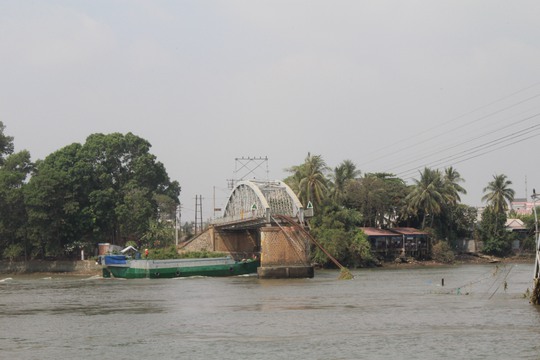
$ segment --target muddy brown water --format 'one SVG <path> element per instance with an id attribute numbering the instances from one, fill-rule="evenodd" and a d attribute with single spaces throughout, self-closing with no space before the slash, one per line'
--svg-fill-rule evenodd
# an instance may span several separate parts
<path id="1" fill-rule="evenodd" d="M 253 277 L 119 280 L 85 276 L 0 275 L 0 359 L 53 359 L 64 358 L 99 359 L 240 359 L 458 359 L 540 359 L 540 308 L 530 305 L 523 295 L 531 285 L 533 264 L 505 264 L 501 265 L 470 265 L 397 269 L 391 268 L 353 271 L 354 280 L 337 280 L 337 271 L 316 271 L 314 279 L 280 280 L 264 280 Z"/>

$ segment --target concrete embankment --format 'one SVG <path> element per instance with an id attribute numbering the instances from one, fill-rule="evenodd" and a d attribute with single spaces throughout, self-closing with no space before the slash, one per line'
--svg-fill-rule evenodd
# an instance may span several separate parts
<path id="1" fill-rule="evenodd" d="M 74 275 L 79 274 L 87 274 L 92 275 L 97 274 L 101 274 L 101 266 L 97 265 L 95 261 L 91 260 L 77 261 L 70 261 L 62 260 L 54 261 L 33 260 L 29 261 L 0 261 L 0 273 L 7 274 L 38 273 L 69 273 Z"/>

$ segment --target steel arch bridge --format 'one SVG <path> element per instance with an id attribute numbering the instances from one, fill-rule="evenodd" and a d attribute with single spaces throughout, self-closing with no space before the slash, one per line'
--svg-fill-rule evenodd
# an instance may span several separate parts
<path id="1" fill-rule="evenodd" d="M 223 227 L 231 226 L 236 228 L 242 223 L 246 226 L 252 226 L 265 223 L 271 223 L 274 216 L 278 215 L 282 215 L 298 219 L 301 224 L 304 220 L 304 208 L 294 192 L 284 182 L 276 180 L 272 181 L 245 180 L 237 183 L 230 195 L 223 213 L 223 217 L 213 221 L 214 226 Z"/>

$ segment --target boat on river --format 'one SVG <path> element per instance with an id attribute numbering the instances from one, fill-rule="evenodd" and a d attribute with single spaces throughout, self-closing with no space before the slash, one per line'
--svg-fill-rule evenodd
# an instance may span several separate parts
<path id="1" fill-rule="evenodd" d="M 228 256 L 215 258 L 193 258 L 162 260 L 140 259 L 133 259 L 126 255 L 104 255 L 100 258 L 103 269 L 103 278 L 123 278 L 127 279 L 144 278 L 169 278 L 199 276 L 217 277 L 242 275 L 256 273 L 261 261 L 257 259 L 252 259 L 237 261 Z"/>

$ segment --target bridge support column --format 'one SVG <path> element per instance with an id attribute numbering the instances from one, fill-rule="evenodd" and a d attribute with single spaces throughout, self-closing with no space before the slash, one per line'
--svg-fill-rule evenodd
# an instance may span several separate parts
<path id="1" fill-rule="evenodd" d="M 309 242 L 305 239 L 296 231 L 292 228 L 287 227 L 281 228 L 272 226 L 260 228 L 261 250 L 261 265 L 258 269 L 258 274 L 260 278 L 312 278 L 314 275 L 314 269 L 309 263 Z"/>

